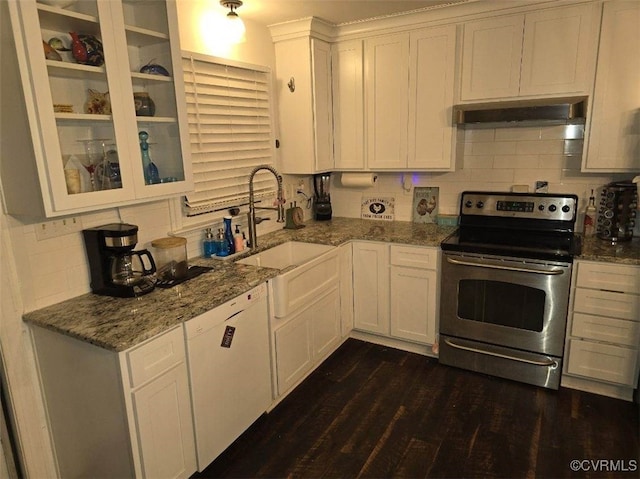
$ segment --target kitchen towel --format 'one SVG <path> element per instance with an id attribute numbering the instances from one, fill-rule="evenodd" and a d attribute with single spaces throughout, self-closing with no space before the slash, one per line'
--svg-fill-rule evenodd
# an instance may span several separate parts
<path id="1" fill-rule="evenodd" d="M 362 188 L 369 187 L 373 186 L 375 181 L 377 177 L 372 173 L 359 172 L 355 173 L 345 173 L 347 172 L 341 174 L 341 184 L 343 187 Z"/>

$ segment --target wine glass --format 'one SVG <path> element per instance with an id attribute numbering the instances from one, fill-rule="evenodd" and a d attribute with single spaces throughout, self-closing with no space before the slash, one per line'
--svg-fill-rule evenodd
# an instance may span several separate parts
<path id="1" fill-rule="evenodd" d="M 84 167 L 88 172 L 90 176 L 91 187 L 91 191 L 95 191 L 98 190 L 95 179 L 95 171 L 97 166 L 104 161 L 106 155 L 105 146 L 105 139 L 96 139 L 94 140 L 79 140 L 83 143 L 85 155 L 82 157 L 81 162 Z"/>

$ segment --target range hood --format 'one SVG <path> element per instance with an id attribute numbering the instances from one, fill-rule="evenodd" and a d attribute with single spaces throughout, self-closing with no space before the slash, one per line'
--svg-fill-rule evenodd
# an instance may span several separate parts
<path id="1" fill-rule="evenodd" d="M 587 97 L 522 100 L 476 104 L 455 105 L 453 111 L 455 124 L 470 127 L 503 127 L 537 125 L 568 124 L 584 124 L 587 107 Z"/>

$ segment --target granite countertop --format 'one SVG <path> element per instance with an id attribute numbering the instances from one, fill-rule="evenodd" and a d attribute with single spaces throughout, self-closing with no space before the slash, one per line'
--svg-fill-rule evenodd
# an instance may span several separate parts
<path id="1" fill-rule="evenodd" d="M 115 352 L 124 351 L 181 323 L 208 311 L 278 275 L 279 271 L 274 269 L 238 264 L 231 260 L 197 258 L 189 261 L 192 265 L 212 266 L 212 270 L 175 287 L 167 289 L 157 288 L 150 293 L 138 298 L 114 298 L 88 293 L 48 307 L 24 314 L 23 319 L 28 323 L 47 328 Z M 338 246 L 351 240 L 367 240 L 425 246 L 438 246 L 443 239 L 454 231 L 455 227 L 442 227 L 432 224 L 416 224 L 408 222 L 384 222 L 346 218 L 335 218 L 324 222 L 309 221 L 299 230 L 280 230 L 258 237 L 258 247 L 233 259 L 239 259 L 291 240 Z"/>
<path id="2" fill-rule="evenodd" d="M 298 241 L 338 246 L 352 240 L 366 240 L 411 245 L 436 247 L 449 235 L 455 231 L 456 227 L 406 222 L 386 222 L 346 218 L 334 218 L 329 221 L 309 221 L 299 230 L 279 230 L 258 237 L 258 247 L 228 260 L 199 258 L 190 260 L 193 265 L 212 266 L 212 270 L 182 284 L 169 289 L 157 288 L 149 294 L 136 298 L 116 298 L 101 296 L 90 293 L 23 315 L 26 322 L 50 329 L 112 351 L 124 351 L 181 323 L 208 311 L 278 275 L 278 270 L 235 263 L 235 260 L 260 252 L 287 241 Z M 640 238 L 613 245 L 597 238 L 584 238 L 580 259 L 636 265 L 640 265 Z"/>
<path id="3" fill-rule="evenodd" d="M 579 259 L 585 260 L 609 262 L 619 264 L 640 265 L 640 238 L 634 238 L 630 241 L 620 242 L 616 244 L 611 244 L 611 242 L 594 237 L 582 237 L 582 251 Z"/>

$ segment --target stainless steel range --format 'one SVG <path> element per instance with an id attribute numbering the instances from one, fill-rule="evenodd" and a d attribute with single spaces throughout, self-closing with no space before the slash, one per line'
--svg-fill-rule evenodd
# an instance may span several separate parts
<path id="1" fill-rule="evenodd" d="M 461 196 L 459 229 L 441 243 L 442 251 L 440 321 L 440 363 L 555 389 L 559 388 L 573 257 L 579 253 L 580 243 L 574 233 L 578 198 L 574 195 L 535 194 L 465 191 Z"/>

